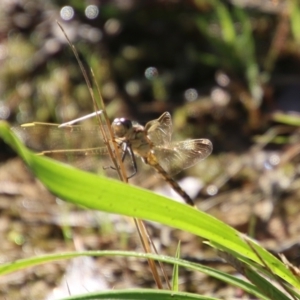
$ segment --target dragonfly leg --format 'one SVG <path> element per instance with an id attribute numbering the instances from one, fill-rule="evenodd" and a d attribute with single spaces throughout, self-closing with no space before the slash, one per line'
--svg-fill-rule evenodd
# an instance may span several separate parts
<path id="1" fill-rule="evenodd" d="M 122 158 L 121 156 L 122 163 L 125 159 L 127 150 L 127 146 L 125 142 L 121 142 L 119 145 L 122 149 Z M 116 170 L 116 168 L 112 166 L 105 166 L 104 165 L 103 170 L 111 169 Z"/>
<path id="2" fill-rule="evenodd" d="M 130 145 L 127 144 L 126 147 L 126 152 L 123 153 L 126 154 L 128 153 L 131 158 L 131 161 L 133 170 L 132 174 L 126 179 L 129 179 L 136 175 L 137 171 L 137 166 L 135 156 Z M 123 157 L 122 160 L 123 162 Z"/>
<path id="3" fill-rule="evenodd" d="M 123 163 L 128 153 L 129 157 L 130 155 L 133 171 L 131 175 L 126 178 L 129 179 L 136 175 L 137 171 L 137 166 L 134 154 L 130 145 L 126 142 L 122 142 L 120 145 L 122 149 L 122 155 L 121 159 Z M 104 170 L 111 169 L 116 170 L 116 168 L 112 166 L 106 166 L 108 167 L 103 167 Z"/>
<path id="4" fill-rule="evenodd" d="M 122 145 L 122 151 L 123 153 L 121 159 L 123 163 L 125 159 L 127 154 L 130 156 L 133 169 L 133 171 L 131 175 L 126 178 L 129 179 L 136 175 L 137 171 L 137 166 L 134 154 L 132 150 L 131 145 L 127 142 L 122 142 L 121 147 Z"/>
<path id="5" fill-rule="evenodd" d="M 124 160 L 126 155 L 126 146 L 125 144 L 127 143 L 123 142 L 118 145 L 122 147 L 122 155 L 121 159 L 123 163 Z M 106 166 L 101 168 L 103 168 L 103 170 L 111 169 L 116 171 L 117 169 L 115 167 L 111 166 Z"/>

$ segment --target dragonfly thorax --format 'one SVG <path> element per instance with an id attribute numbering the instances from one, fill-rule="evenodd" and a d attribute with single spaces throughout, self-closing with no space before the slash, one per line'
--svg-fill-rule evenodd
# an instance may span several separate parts
<path id="1" fill-rule="evenodd" d="M 141 157 L 146 157 L 151 148 L 152 143 L 147 137 L 144 127 L 136 122 L 123 118 L 116 118 L 112 123 L 112 128 L 114 132 L 115 137 L 122 143 L 126 143 L 132 150 L 135 154 Z"/>

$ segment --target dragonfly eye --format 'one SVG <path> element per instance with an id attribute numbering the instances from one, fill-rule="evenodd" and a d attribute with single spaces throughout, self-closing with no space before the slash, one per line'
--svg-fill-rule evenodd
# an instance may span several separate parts
<path id="1" fill-rule="evenodd" d="M 117 118 L 112 122 L 112 126 L 115 136 L 120 138 L 125 136 L 127 133 L 132 127 L 132 123 L 130 120 L 123 118 Z"/>

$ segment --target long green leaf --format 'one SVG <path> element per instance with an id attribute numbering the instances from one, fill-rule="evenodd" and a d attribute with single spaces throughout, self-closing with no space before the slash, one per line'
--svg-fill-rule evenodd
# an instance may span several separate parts
<path id="1" fill-rule="evenodd" d="M 155 299 L 164 300 L 191 300 L 195 299 L 202 300 L 217 300 L 217 298 L 182 292 L 177 292 L 165 290 L 137 289 L 130 289 L 126 290 L 114 290 L 102 292 L 92 293 L 77 296 L 69 297 L 60 300 L 90 300 L 94 299 L 96 300 L 100 299 L 119 300 L 151 300 Z"/>
<path id="2" fill-rule="evenodd" d="M 167 256 L 145 253 L 140 253 L 125 251 L 83 251 L 81 252 L 74 252 L 58 253 L 36 257 L 18 260 L 12 263 L 8 263 L 0 265 L 0 275 L 10 274 L 10 273 L 26 268 L 38 265 L 44 263 L 74 258 L 82 256 L 108 256 L 135 257 L 144 259 L 148 258 L 166 263 L 177 265 L 188 269 L 200 272 L 242 289 L 243 290 L 253 295 L 262 300 L 267 300 L 268 298 L 264 297 L 264 294 L 257 290 L 257 288 L 248 282 L 239 278 L 206 266 L 204 266 L 185 260 Z"/>
<path id="3" fill-rule="evenodd" d="M 178 264 L 174 264 L 173 268 L 172 277 L 172 290 L 174 291 L 178 291 L 179 289 L 179 268 Z M 180 258 L 181 244 L 179 240 L 179 242 L 176 250 L 176 254 L 175 256 L 176 258 Z"/>

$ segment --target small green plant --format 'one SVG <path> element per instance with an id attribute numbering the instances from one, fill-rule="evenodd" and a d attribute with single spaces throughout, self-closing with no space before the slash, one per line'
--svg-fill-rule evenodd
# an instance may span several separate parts
<path id="1" fill-rule="evenodd" d="M 208 5 L 211 5 L 211 11 L 204 16 L 200 15 L 194 20 L 199 30 L 206 36 L 208 41 L 215 51 L 215 58 L 207 61 L 209 62 L 214 61 L 218 66 L 222 66 L 226 70 L 237 74 L 242 73 L 247 82 L 249 90 L 253 98 L 257 101 L 256 106 L 259 106 L 262 96 L 262 92 L 259 80 L 260 80 L 259 68 L 255 51 L 255 43 L 249 17 L 242 9 L 237 6 L 230 11 L 225 4 L 218 0 L 208 1 Z"/>

